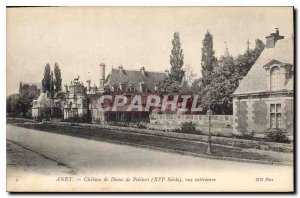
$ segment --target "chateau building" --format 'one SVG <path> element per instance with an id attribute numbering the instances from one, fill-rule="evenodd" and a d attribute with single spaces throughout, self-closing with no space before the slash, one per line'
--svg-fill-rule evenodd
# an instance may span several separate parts
<path id="1" fill-rule="evenodd" d="M 94 123 L 121 122 L 132 122 L 144 120 L 149 120 L 149 112 L 130 111 L 126 111 L 127 107 L 126 105 L 117 109 L 117 111 L 113 111 L 109 110 L 105 111 L 100 111 L 98 107 L 97 107 L 100 96 L 104 94 L 108 94 L 113 97 L 116 95 L 121 94 L 125 96 L 130 100 L 137 94 L 141 95 L 142 99 L 142 105 L 144 106 L 146 102 L 144 98 L 150 93 L 156 93 L 156 84 L 167 77 L 168 73 L 162 72 L 154 72 L 148 71 L 143 67 L 139 70 L 125 70 L 122 65 L 117 69 L 112 69 L 105 79 L 105 64 L 101 62 L 100 67 L 100 78 L 99 87 L 97 92 L 94 90 L 97 88 L 92 88 L 88 85 L 90 117 Z"/>
<path id="2" fill-rule="evenodd" d="M 37 100 L 33 100 L 32 105 L 32 118 L 34 118 L 36 119 L 41 116 L 44 117 L 50 117 L 51 115 L 51 109 L 53 105 L 53 100 L 48 97 L 48 92 L 46 93 L 41 93 L 38 98 Z"/>
<path id="3" fill-rule="evenodd" d="M 64 119 L 77 118 L 86 118 L 88 114 L 88 101 L 86 92 L 83 83 L 79 81 L 79 76 L 72 81 L 71 81 L 70 85 L 65 85 L 66 91 L 64 105 L 63 109 Z"/>
<path id="4" fill-rule="evenodd" d="M 293 39 L 285 39 L 284 36 L 279 35 L 279 31 L 277 28 L 275 32 L 266 37 L 266 46 L 262 53 L 238 87 L 232 96 L 233 96 L 233 117 L 234 121 L 233 128 L 234 133 L 240 134 L 253 132 L 258 135 L 263 135 L 267 128 L 280 128 L 285 129 L 291 136 L 293 132 L 294 112 L 294 56 Z"/>

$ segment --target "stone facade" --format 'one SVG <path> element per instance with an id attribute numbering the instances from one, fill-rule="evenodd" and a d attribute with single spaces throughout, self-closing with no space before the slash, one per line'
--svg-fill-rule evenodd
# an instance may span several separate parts
<path id="1" fill-rule="evenodd" d="M 233 119 L 234 120 L 233 127 L 233 132 L 237 134 L 242 134 L 254 132 L 255 134 L 259 134 L 263 135 L 267 128 L 272 128 L 271 123 L 271 105 L 276 104 L 280 104 L 282 109 L 281 114 L 281 124 L 280 128 L 286 129 L 291 136 L 293 132 L 293 99 L 292 95 L 288 96 L 289 95 L 283 96 L 284 95 L 271 96 L 265 95 L 267 96 L 245 97 L 237 97 L 233 99 L 234 108 L 234 112 Z"/>
<path id="2" fill-rule="evenodd" d="M 84 86 L 82 82 L 79 82 L 79 76 L 78 78 L 71 82 L 69 86 L 66 86 L 66 96 L 63 109 L 64 119 L 77 118 L 87 118 L 88 112 L 88 100 Z"/>
<path id="3" fill-rule="evenodd" d="M 233 100 L 233 132 L 237 134 L 242 134 L 253 133 L 257 135 L 263 135 L 267 128 L 280 128 L 287 132 L 291 137 L 293 134 L 294 124 L 294 60 L 293 39 L 284 39 L 284 37 L 279 35 L 279 31 L 277 28 L 276 32 L 267 37 L 267 43 L 266 47 L 243 80 L 240 83 L 236 91 L 232 94 Z"/>

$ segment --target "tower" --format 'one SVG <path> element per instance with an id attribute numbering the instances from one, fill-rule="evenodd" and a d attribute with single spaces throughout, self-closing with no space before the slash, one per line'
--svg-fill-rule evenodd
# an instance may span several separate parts
<path id="1" fill-rule="evenodd" d="M 105 76 L 105 63 L 101 63 L 100 66 L 100 71 L 99 86 L 99 90 L 100 92 L 104 92 L 104 88 Z"/>

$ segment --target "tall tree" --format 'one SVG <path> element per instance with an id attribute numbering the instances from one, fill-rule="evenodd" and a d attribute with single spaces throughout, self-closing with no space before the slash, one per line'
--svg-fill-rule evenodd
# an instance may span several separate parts
<path id="1" fill-rule="evenodd" d="M 179 34 L 179 32 L 175 32 L 174 35 L 174 37 L 172 41 L 172 46 L 173 46 L 171 51 L 170 60 L 171 67 L 170 78 L 180 83 L 184 75 L 184 71 L 183 71 L 182 67 L 184 64 L 184 58 L 183 49 L 181 48 L 181 44 Z"/>
<path id="2" fill-rule="evenodd" d="M 204 86 L 208 85 L 211 81 L 211 75 L 214 68 L 217 64 L 217 59 L 215 56 L 215 52 L 213 48 L 213 37 L 212 35 L 208 30 L 202 42 L 203 47 L 202 48 L 202 57 L 201 61 L 202 73 L 202 82 L 203 86 Z"/>
<path id="3" fill-rule="evenodd" d="M 184 71 L 183 71 L 182 67 L 184 64 L 184 57 L 183 50 L 181 47 L 179 32 L 175 32 L 173 36 L 172 45 L 173 46 L 171 51 L 170 60 L 171 70 L 169 75 L 170 76 L 165 79 L 157 83 L 157 89 L 158 93 L 163 94 L 171 95 L 176 94 L 179 92 L 179 88 L 183 79 L 184 75 Z"/>
<path id="4" fill-rule="evenodd" d="M 49 63 L 47 63 L 44 70 L 44 75 L 42 81 L 42 91 L 45 92 L 47 91 L 50 92 L 51 78 L 51 69 Z"/>
<path id="5" fill-rule="evenodd" d="M 50 85 L 50 92 L 49 90 L 50 94 L 50 97 L 53 98 L 55 93 L 54 82 L 54 76 L 52 70 L 50 76 L 51 76 Z"/>
<path id="6" fill-rule="evenodd" d="M 238 72 L 241 80 L 245 75 L 246 75 L 258 58 L 263 50 L 264 50 L 265 45 L 264 44 L 260 39 L 256 39 L 255 44 L 256 42 L 255 48 L 253 49 L 247 50 L 244 54 L 240 55 L 236 58 L 236 64 L 238 68 Z"/>
<path id="7" fill-rule="evenodd" d="M 212 77 L 212 82 L 205 88 L 209 89 L 208 94 L 204 95 L 203 102 L 206 109 L 210 106 L 211 109 L 217 114 L 232 114 L 232 99 L 230 95 L 234 92 L 237 87 L 238 78 L 238 74 L 236 71 L 236 67 L 234 63 L 234 58 L 231 56 L 226 57 L 222 56 L 218 62 L 218 67 L 213 70 Z"/>
<path id="8" fill-rule="evenodd" d="M 55 88 L 55 92 L 57 92 L 61 90 L 62 88 L 62 84 L 61 71 L 58 64 L 56 62 L 54 65 L 54 75 L 55 79 L 54 82 Z"/>
<path id="9" fill-rule="evenodd" d="M 33 100 L 38 98 L 39 94 L 39 90 L 36 85 L 31 85 L 24 83 L 22 86 L 22 92 L 18 94 L 14 94 L 9 96 L 7 99 L 7 111 L 8 115 L 16 117 L 18 116 L 25 117 L 30 117 L 30 113 L 32 105 L 32 102 Z"/>
<path id="10" fill-rule="evenodd" d="M 211 75 L 211 80 L 210 84 L 202 87 L 202 100 L 204 105 L 204 109 L 208 109 L 210 107 L 217 114 L 232 114 L 232 101 L 231 94 L 235 91 L 238 86 L 239 82 L 247 73 L 249 71 L 260 55 L 264 48 L 263 42 L 257 39 L 255 49 L 251 50 L 247 50 L 243 55 L 239 55 L 236 59 L 230 56 L 226 57 L 221 57 L 218 61 L 218 67 L 213 68 Z"/>

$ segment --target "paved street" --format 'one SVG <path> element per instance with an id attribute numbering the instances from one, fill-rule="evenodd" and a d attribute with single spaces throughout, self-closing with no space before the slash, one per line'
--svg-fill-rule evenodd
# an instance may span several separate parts
<path id="1" fill-rule="evenodd" d="M 175 169 L 198 169 L 200 166 L 202 170 L 220 170 L 230 168 L 234 166 L 236 170 L 246 168 L 266 168 L 271 169 L 278 166 L 269 165 L 253 164 L 238 162 L 234 162 L 209 159 L 180 155 L 181 154 L 170 153 L 131 146 L 114 144 L 103 142 L 84 139 L 62 135 L 44 132 L 7 125 L 7 139 L 15 143 L 45 156 L 46 156 L 54 161 L 67 165 L 77 171 L 85 172 L 93 170 L 112 171 L 125 170 L 153 170 L 162 169 L 166 170 Z"/>
<path id="2" fill-rule="evenodd" d="M 281 189 L 281 182 L 290 182 L 293 174 L 293 166 L 283 166 L 260 164 L 226 161 L 195 157 L 131 146 L 108 143 L 52 133 L 44 132 L 14 126 L 7 124 L 7 149 L 8 177 L 10 185 L 15 186 L 13 189 L 22 189 L 27 190 L 32 187 L 31 182 L 32 174 L 43 176 L 33 178 L 39 178 L 39 182 L 45 184 L 46 190 L 49 181 L 48 177 L 50 177 L 50 181 L 54 182 L 58 176 L 64 176 L 69 175 L 82 178 L 86 176 L 100 177 L 105 175 L 146 177 L 153 176 L 180 176 L 210 178 L 216 178 L 220 186 L 231 183 L 233 188 L 237 185 L 249 186 L 255 188 L 254 184 L 257 177 L 263 177 L 282 178 L 282 181 L 275 183 L 264 184 L 264 189 L 273 188 Z M 208 183 L 200 186 L 191 186 L 190 190 L 202 188 L 206 190 L 215 188 Z M 156 189 L 163 186 L 149 183 L 148 189 Z M 68 187 L 66 182 L 65 186 L 61 185 L 56 186 L 56 189 Z M 18 186 L 18 179 L 23 179 L 23 183 Z M 231 178 L 243 178 L 243 185 L 240 180 Z M 89 186 L 82 186 L 82 189 L 88 189 Z M 131 187 L 136 188 L 136 184 Z M 120 186 L 121 191 L 124 186 Z M 138 185 L 146 185 L 142 183 Z"/>

